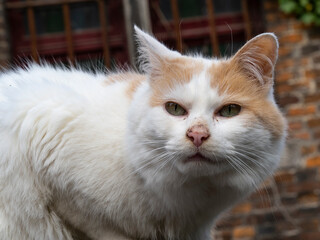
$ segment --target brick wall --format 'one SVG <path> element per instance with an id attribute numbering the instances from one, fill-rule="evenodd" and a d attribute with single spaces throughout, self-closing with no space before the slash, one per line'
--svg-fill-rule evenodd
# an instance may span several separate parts
<path id="1" fill-rule="evenodd" d="M 266 182 L 260 190 L 251 195 L 251 197 L 234 208 L 231 212 L 226 214 L 219 222 L 214 232 L 215 240 L 306 240 L 320 240 L 320 168 L 312 168 L 294 168 L 281 170 L 276 173 L 274 177 Z"/>
<path id="2" fill-rule="evenodd" d="M 320 234 L 320 27 L 314 28 L 305 26 L 292 16 L 287 16 L 279 11 L 277 0 L 264 0 L 266 31 L 273 32 L 278 36 L 280 44 L 279 57 L 276 69 L 276 81 L 275 88 L 277 100 L 288 120 L 289 126 L 288 146 L 286 154 L 281 163 L 281 167 L 274 177 L 266 181 L 259 191 L 255 192 L 249 199 L 235 207 L 231 212 L 226 214 L 219 222 L 213 234 L 216 240 L 250 240 L 254 239 L 261 240 L 275 239 L 288 240 L 320 240 Z"/>
<path id="3" fill-rule="evenodd" d="M 4 5 L 4 1 L 0 1 L 0 66 L 7 66 L 8 62 L 9 64 L 10 57 L 9 42 L 7 28 L 5 14 Z"/>
<path id="4" fill-rule="evenodd" d="M 267 0 L 265 4 L 267 27 L 267 31 L 275 32 L 279 39 L 280 45 L 279 58 L 276 70 L 276 90 L 278 102 L 286 115 L 289 123 L 289 130 L 288 153 L 283 165 L 302 167 L 320 165 L 320 27 L 306 27 L 294 18 L 294 16 L 287 16 L 278 11 L 277 1 L 273 0 Z"/>

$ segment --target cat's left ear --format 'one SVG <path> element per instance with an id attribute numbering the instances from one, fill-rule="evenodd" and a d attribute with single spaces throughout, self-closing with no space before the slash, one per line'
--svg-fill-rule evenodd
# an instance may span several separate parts
<path id="1" fill-rule="evenodd" d="M 265 33 L 257 36 L 252 39 L 245 44 L 235 55 L 231 60 L 252 80 L 258 80 L 259 84 L 263 85 L 272 86 L 273 84 L 273 80 L 274 70 L 278 55 L 278 50 L 279 46 L 278 41 L 276 37 L 273 33 Z"/>
<path id="2" fill-rule="evenodd" d="M 141 66 L 144 71 L 149 73 L 155 71 L 160 70 L 163 64 L 165 64 L 166 60 L 176 58 L 182 55 L 176 51 L 169 50 L 169 49 L 153 37 L 148 34 L 144 32 L 136 26 L 133 27 L 135 31 L 138 44 L 139 60 Z"/>

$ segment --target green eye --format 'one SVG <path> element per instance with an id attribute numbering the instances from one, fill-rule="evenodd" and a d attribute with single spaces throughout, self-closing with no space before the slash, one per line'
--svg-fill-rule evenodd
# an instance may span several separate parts
<path id="1" fill-rule="evenodd" d="M 221 110 L 219 112 L 220 116 L 225 117 L 231 117 L 235 116 L 239 114 L 241 109 L 241 106 L 240 106 L 236 104 L 231 104 L 223 106 Z"/>
<path id="2" fill-rule="evenodd" d="M 176 116 L 182 116 L 187 114 L 187 111 L 182 107 L 178 104 L 174 102 L 168 102 L 166 103 L 165 104 L 165 108 L 169 114 Z"/>

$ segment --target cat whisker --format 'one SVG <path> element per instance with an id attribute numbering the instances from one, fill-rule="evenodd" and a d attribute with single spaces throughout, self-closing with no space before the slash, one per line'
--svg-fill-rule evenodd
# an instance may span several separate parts
<path id="1" fill-rule="evenodd" d="M 269 157 L 274 157 L 274 154 L 270 153 L 270 151 L 268 151 L 261 149 L 253 148 L 246 146 L 242 145 L 232 144 L 237 148 L 232 150 L 235 150 L 240 149 L 245 151 L 247 152 L 251 150 L 252 151 L 256 153 L 260 153 L 262 155 L 271 156 Z M 248 152 L 251 153 L 253 152 Z"/>
<path id="2" fill-rule="evenodd" d="M 267 194 L 268 201 L 271 202 L 270 195 L 269 197 L 268 191 L 264 182 L 259 186 L 254 182 L 251 183 L 253 183 L 256 190 L 259 194 L 261 200 L 264 204 L 265 200 L 264 198 L 261 194 L 260 190 L 262 187 Z M 249 172 L 245 171 L 248 173 L 250 172 L 251 173 L 254 175 L 254 178 L 259 179 L 260 179 L 259 181 L 260 183 L 263 179 L 256 174 L 255 174 L 254 170 L 253 170 L 247 165 Z M 240 160 L 238 163 L 241 164 L 245 163 L 244 162 L 239 159 L 237 160 Z"/>
<path id="3" fill-rule="evenodd" d="M 258 189 L 258 185 L 257 187 L 255 178 L 256 179 L 260 180 L 260 178 L 254 171 L 254 170 L 243 161 L 239 158 L 235 156 L 230 157 L 235 161 L 233 163 L 237 165 L 237 166 L 243 170 L 243 172 L 248 176 L 246 177 L 250 177 L 252 183 L 256 189 Z"/>

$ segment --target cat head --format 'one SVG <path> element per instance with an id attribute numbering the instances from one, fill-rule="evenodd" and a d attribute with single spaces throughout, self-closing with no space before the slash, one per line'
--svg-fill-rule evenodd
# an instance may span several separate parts
<path id="1" fill-rule="evenodd" d="M 226 59 L 209 59 L 198 56 L 185 56 L 175 51 L 170 50 L 154 38 L 136 27 L 135 30 L 138 41 L 141 65 L 148 77 L 148 85 L 139 92 L 134 100 L 134 115 L 141 116 L 131 119 L 133 128 L 131 142 L 138 157 L 134 161 L 134 166 L 147 178 L 169 178 L 180 175 L 191 177 L 209 176 L 228 184 L 237 184 L 241 181 L 243 185 L 256 184 L 273 172 L 280 158 L 284 145 L 286 126 L 285 121 L 274 101 L 273 90 L 273 78 L 278 49 L 278 42 L 274 34 L 268 33 L 259 35 L 246 43 L 233 57 Z"/>

